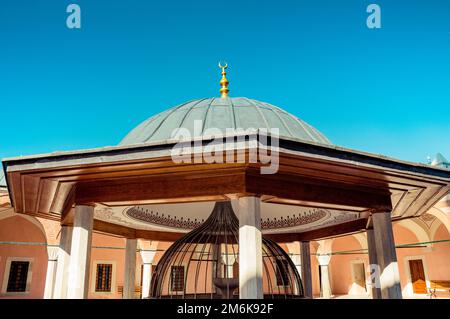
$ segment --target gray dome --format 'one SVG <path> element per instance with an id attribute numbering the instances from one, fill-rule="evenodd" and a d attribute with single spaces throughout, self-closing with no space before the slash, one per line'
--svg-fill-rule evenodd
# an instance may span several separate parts
<path id="1" fill-rule="evenodd" d="M 121 141 L 119 145 L 127 145 L 159 141 L 172 138 L 172 132 L 181 127 L 189 130 L 193 136 L 201 136 L 208 128 L 217 128 L 225 132 L 226 128 L 259 129 L 278 128 L 281 137 L 295 138 L 305 141 L 331 145 L 330 141 L 316 129 L 293 115 L 273 105 L 247 98 L 208 98 L 190 101 L 171 108 L 148 119 L 135 128 Z M 201 120 L 203 128 L 200 133 L 194 134 L 194 124 L 195 120 Z"/>

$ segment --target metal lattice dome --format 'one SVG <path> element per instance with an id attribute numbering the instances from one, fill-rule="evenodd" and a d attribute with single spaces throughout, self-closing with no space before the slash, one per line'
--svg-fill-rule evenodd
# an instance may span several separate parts
<path id="1" fill-rule="evenodd" d="M 198 137 L 204 135 L 209 128 L 217 128 L 224 131 L 228 128 L 245 130 L 252 129 L 265 129 L 278 128 L 281 137 L 295 138 L 305 141 L 331 145 L 331 142 L 315 128 L 293 115 L 280 108 L 264 102 L 241 97 L 233 98 L 227 97 L 225 98 L 207 98 L 190 101 L 171 108 L 146 120 L 135 128 L 121 141 L 119 145 L 128 145 L 158 141 L 170 139 L 173 132 L 179 128 L 185 128 L 190 131 L 192 137 Z M 195 121 L 201 121 L 201 126 L 199 131 L 194 130 Z"/>
<path id="2" fill-rule="evenodd" d="M 195 298 L 199 299 L 238 298 L 239 276 L 238 239 L 239 223 L 230 202 L 217 202 L 209 218 L 200 226 L 173 243 L 169 249 L 163 255 L 152 276 L 150 295 L 153 298 Z M 263 271 L 263 290 L 265 298 L 296 298 L 303 297 L 302 282 L 294 264 L 285 251 L 273 241 L 263 237 L 262 241 Z"/>

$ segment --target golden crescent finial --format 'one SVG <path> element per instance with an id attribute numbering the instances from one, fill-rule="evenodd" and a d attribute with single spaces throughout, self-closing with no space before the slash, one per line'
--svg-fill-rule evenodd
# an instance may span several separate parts
<path id="1" fill-rule="evenodd" d="M 228 65 L 226 61 L 224 66 L 223 67 L 220 61 L 218 64 L 219 68 L 223 69 L 221 70 L 227 69 Z"/>
<path id="2" fill-rule="evenodd" d="M 228 64 L 226 61 L 224 66 L 221 62 L 219 62 L 218 65 L 222 70 L 222 78 L 220 82 L 221 87 L 220 91 L 221 95 L 221 98 L 225 98 L 228 97 L 229 90 L 228 87 L 229 82 L 226 77 L 226 70 L 228 66 Z"/>

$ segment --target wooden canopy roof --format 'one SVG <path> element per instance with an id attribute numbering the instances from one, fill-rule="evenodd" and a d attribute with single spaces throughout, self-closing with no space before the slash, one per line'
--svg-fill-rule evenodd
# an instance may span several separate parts
<path id="1" fill-rule="evenodd" d="M 242 163 L 173 163 L 170 153 L 176 142 L 172 140 L 138 145 L 109 147 L 95 149 L 4 159 L 3 164 L 12 204 L 17 212 L 61 221 L 62 225 L 71 223 L 71 208 L 76 204 L 91 204 L 124 205 L 225 200 L 247 195 L 258 195 L 264 202 L 336 209 L 362 213 L 363 219 L 302 233 L 272 235 L 279 241 L 303 240 L 319 238 L 357 231 L 366 227 L 371 213 L 391 211 L 393 219 L 409 218 L 424 213 L 450 191 L 450 170 L 396 160 L 382 156 L 355 151 L 335 146 L 284 138 L 279 141 L 279 171 L 272 175 L 262 175 L 260 171 L 261 163 L 251 163 L 248 158 Z M 177 233 L 143 232 L 96 221 L 94 225 L 97 229 L 125 236 L 167 240 L 177 239 Z M 249 137 L 259 141 L 261 147 L 266 147 L 259 132 Z M 203 145 L 210 143 L 211 139 L 203 137 L 198 142 Z M 248 145 L 240 150 L 249 153 L 253 148 Z"/>

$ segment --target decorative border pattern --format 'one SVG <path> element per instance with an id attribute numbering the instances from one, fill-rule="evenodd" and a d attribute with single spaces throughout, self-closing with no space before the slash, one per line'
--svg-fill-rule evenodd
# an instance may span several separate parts
<path id="1" fill-rule="evenodd" d="M 316 222 L 330 215 L 330 213 L 325 210 L 321 209 L 312 209 L 308 211 L 296 214 L 294 214 L 285 218 L 282 215 L 278 220 L 276 217 L 271 220 L 269 218 L 261 221 L 261 229 L 274 229 L 294 227 L 298 226 L 302 226 Z"/>
<path id="2" fill-rule="evenodd" d="M 204 218 L 201 221 L 196 219 L 192 220 L 190 218 L 184 219 L 183 217 L 179 218 L 176 216 L 162 214 L 137 207 L 131 207 L 125 211 L 125 215 L 130 218 L 138 221 L 162 226 L 190 230 L 199 227 L 204 222 Z M 328 218 L 332 215 L 327 210 L 321 209 L 311 209 L 311 210 L 292 215 L 292 216 L 261 220 L 261 229 L 276 229 L 302 226 L 316 222 L 322 219 Z"/>
<path id="3" fill-rule="evenodd" d="M 120 224 L 124 224 L 131 227 L 133 226 L 133 223 L 128 220 L 125 219 L 115 215 L 111 208 L 107 207 L 99 209 L 95 209 L 94 213 L 94 217 L 99 219 L 101 220 L 117 222 Z"/>
<path id="4" fill-rule="evenodd" d="M 342 223 L 360 218 L 360 214 L 358 213 L 353 213 L 345 212 L 347 213 L 342 213 L 336 216 L 335 216 L 321 225 L 321 226 L 325 226 L 330 225 Z"/>
<path id="5" fill-rule="evenodd" d="M 192 229 L 196 228 L 204 222 L 203 218 L 200 222 L 196 219 L 192 220 L 190 218 L 184 219 L 183 217 L 179 218 L 175 216 L 174 218 L 169 215 L 165 216 L 164 214 L 160 214 L 156 212 L 140 209 L 136 207 L 131 207 L 124 213 L 129 217 L 136 220 L 143 222 L 165 226 L 169 227 L 185 229 Z"/>

